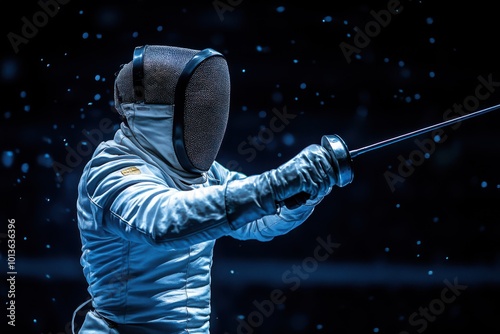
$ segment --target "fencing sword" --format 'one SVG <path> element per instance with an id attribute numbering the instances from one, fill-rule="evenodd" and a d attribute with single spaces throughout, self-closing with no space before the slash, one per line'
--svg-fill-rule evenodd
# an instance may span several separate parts
<path id="1" fill-rule="evenodd" d="M 500 109 L 500 104 L 498 104 L 467 114 L 454 118 L 404 134 L 378 142 L 353 150 L 349 150 L 347 146 L 341 137 L 335 134 L 322 136 L 321 144 L 328 152 L 332 161 L 332 166 L 336 174 L 336 186 L 343 187 L 351 183 L 353 179 L 352 167 L 352 159 L 367 152 L 373 151 L 392 144 L 444 127 Z M 289 208 L 295 208 L 304 203 L 309 198 L 309 194 L 303 192 L 284 200 L 282 204 Z"/>

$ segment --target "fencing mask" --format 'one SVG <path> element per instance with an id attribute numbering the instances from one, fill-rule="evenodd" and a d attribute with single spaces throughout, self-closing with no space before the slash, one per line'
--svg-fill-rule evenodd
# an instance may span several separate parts
<path id="1" fill-rule="evenodd" d="M 183 168 L 190 172 L 199 173 L 207 171 L 213 163 L 220 148 L 226 128 L 228 119 L 230 99 L 230 83 L 229 72 L 226 60 L 222 54 L 212 49 L 196 50 L 171 46 L 148 45 L 135 48 L 132 61 L 122 67 L 116 77 L 114 91 L 115 107 L 119 113 L 123 115 L 120 105 L 124 103 L 136 103 L 174 105 L 174 111 L 172 137 L 172 141 L 176 157 Z"/>

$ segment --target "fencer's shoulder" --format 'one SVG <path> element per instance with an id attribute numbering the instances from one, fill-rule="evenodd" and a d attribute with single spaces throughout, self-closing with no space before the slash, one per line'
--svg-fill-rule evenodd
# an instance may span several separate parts
<path id="1" fill-rule="evenodd" d="M 133 155 L 130 149 L 122 145 L 118 145 L 112 140 L 108 140 L 110 141 L 101 142 L 96 148 L 93 154 L 91 161 L 95 164 L 100 162 L 103 163 L 109 160 L 113 160 Z"/>
<path id="2" fill-rule="evenodd" d="M 156 179 L 161 180 L 161 172 L 125 146 L 117 145 L 112 141 L 107 141 L 100 144 L 96 149 L 93 156 L 86 166 L 84 178 L 86 179 L 87 185 L 91 188 L 97 188 L 97 185 L 104 182 L 108 183 L 112 181 L 121 183 L 127 181 L 132 181 L 136 182 L 140 180 L 151 179 Z"/>

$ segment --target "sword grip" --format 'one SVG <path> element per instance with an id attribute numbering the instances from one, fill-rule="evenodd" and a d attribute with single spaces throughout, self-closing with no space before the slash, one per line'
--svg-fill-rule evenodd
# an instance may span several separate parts
<path id="1" fill-rule="evenodd" d="M 321 140 L 321 144 L 328 152 L 330 154 L 332 167 L 336 175 L 336 186 L 343 187 L 351 183 L 353 179 L 352 166 L 352 158 L 345 142 L 337 135 L 324 135 Z M 301 192 L 279 203 L 282 207 L 284 204 L 287 208 L 292 209 L 296 208 L 302 205 L 310 198 L 310 194 L 303 192 Z"/>

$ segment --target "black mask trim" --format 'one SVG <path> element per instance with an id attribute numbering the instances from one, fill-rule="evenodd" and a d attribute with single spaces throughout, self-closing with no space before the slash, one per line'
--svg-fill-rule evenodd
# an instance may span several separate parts
<path id="1" fill-rule="evenodd" d="M 173 136 L 173 144 L 176 155 L 182 167 L 187 171 L 195 173 L 200 173 L 204 172 L 194 166 L 187 154 L 185 146 L 184 133 L 184 113 L 186 89 L 191 77 L 198 66 L 207 59 L 214 56 L 223 56 L 222 54 L 210 48 L 207 48 L 195 54 L 185 66 L 178 80 L 176 87 L 174 101 Z"/>
<path id="2" fill-rule="evenodd" d="M 133 86 L 135 99 L 136 103 L 145 103 L 144 73 L 144 54 L 146 46 L 135 47 L 134 51 L 132 64 L 133 66 Z"/>

